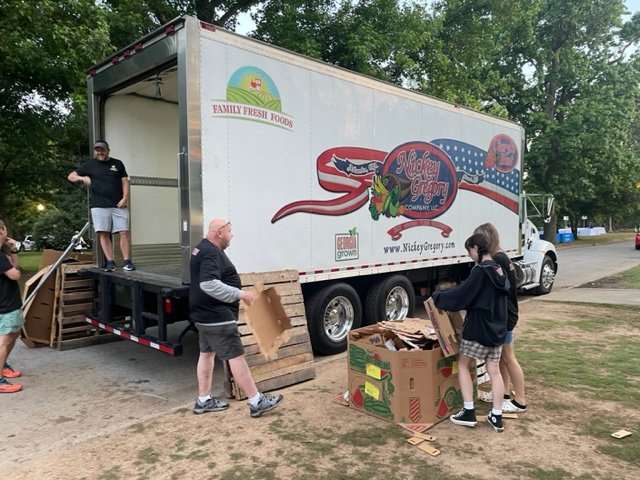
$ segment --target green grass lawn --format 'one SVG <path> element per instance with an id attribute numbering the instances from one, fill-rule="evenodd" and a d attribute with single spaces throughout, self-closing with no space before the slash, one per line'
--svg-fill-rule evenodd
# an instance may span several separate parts
<path id="1" fill-rule="evenodd" d="M 634 411 L 640 401 L 640 364 L 637 360 L 640 356 L 640 312 L 632 307 L 590 305 L 580 304 L 551 304 L 543 316 L 535 314 L 527 322 L 527 327 L 518 339 L 518 358 L 526 373 L 528 381 L 559 391 L 572 393 L 585 404 L 571 406 L 584 411 L 580 422 L 574 425 L 576 435 L 592 437 L 596 443 L 598 452 L 640 468 L 640 422 L 624 414 L 626 410 Z M 560 415 L 568 407 L 550 398 L 543 406 L 549 412 L 557 411 Z M 622 441 L 611 438 L 610 434 L 622 428 L 633 431 L 634 435 Z M 596 414 L 599 408 L 608 409 L 610 413 L 605 416 Z M 640 277 L 640 268 L 636 268 L 633 277 L 637 281 Z M 608 402 L 608 406 L 601 406 L 599 402 Z"/>
<path id="2" fill-rule="evenodd" d="M 634 242 L 635 234 L 632 230 L 626 231 L 608 233 L 604 235 L 593 237 L 580 237 L 576 240 L 570 243 L 556 245 L 560 248 L 566 248 L 578 246 L 595 246 L 624 241 L 629 241 L 631 246 Z"/>
<path id="3" fill-rule="evenodd" d="M 33 274 L 38 271 L 42 252 L 36 251 L 29 252 L 23 252 L 18 254 L 19 264 L 22 270 L 27 274 Z"/>
<path id="4" fill-rule="evenodd" d="M 582 287 L 599 288 L 609 288 L 632 289 L 640 289 L 640 266 L 636 266 L 628 270 L 612 276 L 602 278 L 593 282 L 589 282 L 588 284 L 582 285 Z"/>

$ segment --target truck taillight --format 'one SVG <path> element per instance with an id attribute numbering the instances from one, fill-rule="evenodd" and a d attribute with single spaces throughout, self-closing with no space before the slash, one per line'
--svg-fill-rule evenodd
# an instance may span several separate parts
<path id="1" fill-rule="evenodd" d="M 170 315 L 174 313 L 174 307 L 172 299 L 168 298 L 165 298 L 163 303 L 164 309 L 164 313 L 168 315 Z"/>

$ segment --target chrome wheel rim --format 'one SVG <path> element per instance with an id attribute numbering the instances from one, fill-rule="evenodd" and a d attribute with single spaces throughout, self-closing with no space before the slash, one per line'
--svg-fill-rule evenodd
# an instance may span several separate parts
<path id="1" fill-rule="evenodd" d="M 541 278 L 541 283 L 544 289 L 550 289 L 554 282 L 555 276 L 555 272 L 553 268 L 550 264 L 546 263 L 543 267 Z"/>
<path id="2" fill-rule="evenodd" d="M 402 286 L 397 286 L 392 288 L 386 298 L 385 303 L 385 318 L 392 321 L 405 319 L 408 314 L 409 308 L 409 294 Z"/>
<path id="3" fill-rule="evenodd" d="M 355 318 L 355 311 L 353 305 L 349 299 L 343 296 L 336 296 L 326 306 L 323 317 L 323 327 L 326 335 L 332 342 L 339 342 L 343 340 L 352 326 Z"/>

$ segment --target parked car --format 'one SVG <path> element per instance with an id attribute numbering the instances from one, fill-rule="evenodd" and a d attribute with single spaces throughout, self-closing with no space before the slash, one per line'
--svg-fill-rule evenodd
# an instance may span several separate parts
<path id="1" fill-rule="evenodd" d="M 32 235 L 26 235 L 23 241 L 17 242 L 17 247 L 20 252 L 26 251 L 30 251 L 35 250 L 36 246 L 36 242 L 34 240 Z"/>

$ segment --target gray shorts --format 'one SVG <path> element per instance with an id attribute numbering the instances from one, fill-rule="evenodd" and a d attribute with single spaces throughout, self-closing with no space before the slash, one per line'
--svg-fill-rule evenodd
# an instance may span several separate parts
<path id="1" fill-rule="evenodd" d="M 493 346 L 486 346 L 474 341 L 462 339 L 459 350 L 459 354 L 481 361 L 494 361 L 498 362 L 500 359 L 503 345 Z"/>
<path id="2" fill-rule="evenodd" d="M 129 212 L 127 208 L 91 208 L 92 221 L 96 232 L 110 232 L 114 233 L 129 230 Z"/>
<path id="3" fill-rule="evenodd" d="M 236 323 L 216 326 L 212 325 L 196 324 L 199 334 L 199 342 L 200 352 L 207 353 L 213 352 L 222 360 L 229 360 L 240 356 L 244 354 L 244 350 Z"/>

